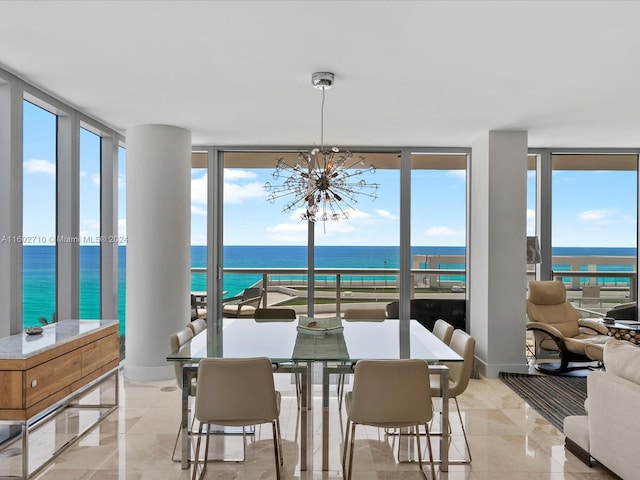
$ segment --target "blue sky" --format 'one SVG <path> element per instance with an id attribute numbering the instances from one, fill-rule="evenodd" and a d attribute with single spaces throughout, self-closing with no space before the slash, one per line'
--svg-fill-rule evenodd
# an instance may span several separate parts
<path id="1" fill-rule="evenodd" d="M 636 173 L 627 171 L 574 171 L 553 171 L 553 245 L 569 247 L 636 247 L 637 192 Z M 306 245 L 306 223 L 300 220 L 299 212 L 286 213 L 282 211 L 286 200 L 281 199 L 272 204 L 267 201 L 268 192 L 263 188 L 266 182 L 274 182 L 271 169 L 225 169 L 224 184 L 224 242 L 230 245 Z M 464 172 L 451 170 L 415 170 L 412 175 L 412 246 L 463 246 L 465 241 L 465 210 L 466 180 Z M 55 116 L 25 101 L 24 122 L 24 236 L 43 240 L 55 235 Z M 364 197 L 351 212 L 348 221 L 326 222 L 326 233 L 321 223 L 316 225 L 316 245 L 397 245 L 399 241 L 399 171 L 378 169 L 375 174 L 365 173 L 363 179 L 380 184 L 375 202 Z M 85 130 L 81 130 L 80 173 L 81 216 L 80 221 L 81 238 L 95 238 L 100 234 L 99 213 L 100 176 L 99 137 Z M 192 175 L 192 245 L 206 245 L 206 170 L 194 169 Z M 121 148 L 119 171 L 119 227 L 121 236 L 126 236 L 126 188 L 125 167 L 126 151 Z M 535 233 L 535 173 L 529 171 L 527 195 L 527 234 Z"/>

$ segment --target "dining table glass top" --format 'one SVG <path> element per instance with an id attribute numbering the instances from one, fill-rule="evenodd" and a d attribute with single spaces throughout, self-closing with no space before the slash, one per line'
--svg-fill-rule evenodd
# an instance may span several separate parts
<path id="1" fill-rule="evenodd" d="M 417 358 L 432 362 L 461 362 L 463 358 L 436 337 L 416 320 L 388 319 L 384 321 L 342 321 L 343 331 L 324 335 L 317 331 L 312 334 L 298 331 L 296 322 L 257 322 L 250 318 L 225 320 L 223 325 L 221 348 L 214 349 L 208 341 L 207 329 L 194 337 L 192 341 L 167 356 L 167 361 L 197 362 L 204 358 L 213 357 L 239 358 L 246 357 L 267 357 L 276 362 L 299 362 L 322 361 L 352 362 L 362 359 L 382 359 Z"/>

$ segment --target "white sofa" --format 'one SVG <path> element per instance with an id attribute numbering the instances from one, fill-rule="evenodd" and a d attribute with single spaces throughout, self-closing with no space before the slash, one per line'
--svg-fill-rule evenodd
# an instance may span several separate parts
<path id="1" fill-rule="evenodd" d="M 565 447 L 590 466 L 592 458 L 623 479 L 640 478 L 637 459 L 640 436 L 640 416 L 637 412 L 640 405 L 640 348 L 628 342 L 612 340 L 604 345 L 604 362 L 606 371 L 595 371 L 590 373 L 587 379 L 587 416 L 569 416 L 564 419 Z"/>

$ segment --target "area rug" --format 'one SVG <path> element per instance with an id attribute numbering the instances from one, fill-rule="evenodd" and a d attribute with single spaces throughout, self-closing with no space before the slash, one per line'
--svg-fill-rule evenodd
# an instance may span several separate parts
<path id="1" fill-rule="evenodd" d="M 520 374 L 500 372 L 498 377 L 544 418 L 561 431 L 563 430 L 563 419 L 570 415 L 585 415 L 584 403 L 587 392 L 587 377 L 568 377 Z"/>

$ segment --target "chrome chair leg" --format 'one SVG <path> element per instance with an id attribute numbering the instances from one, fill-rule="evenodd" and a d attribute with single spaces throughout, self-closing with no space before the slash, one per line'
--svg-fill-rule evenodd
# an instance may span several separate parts
<path id="1" fill-rule="evenodd" d="M 453 397 L 455 402 L 458 415 L 462 429 L 467 453 L 468 457 L 464 459 L 461 463 L 468 464 L 466 463 L 471 463 L 472 459 L 469 445 L 467 437 L 466 432 L 462 418 L 461 413 L 457 399 L 457 397 Z"/>

